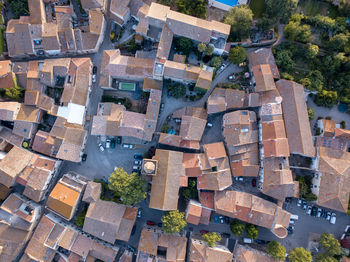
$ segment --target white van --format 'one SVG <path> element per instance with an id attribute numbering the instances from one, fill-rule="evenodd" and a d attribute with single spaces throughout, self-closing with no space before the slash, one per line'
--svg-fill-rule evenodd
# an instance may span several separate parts
<path id="1" fill-rule="evenodd" d="M 290 219 L 297 220 L 298 220 L 298 215 L 296 215 L 292 214 L 290 218 Z"/>
<path id="2" fill-rule="evenodd" d="M 246 243 L 253 243 L 253 240 L 250 238 L 243 238 L 243 242 Z"/>

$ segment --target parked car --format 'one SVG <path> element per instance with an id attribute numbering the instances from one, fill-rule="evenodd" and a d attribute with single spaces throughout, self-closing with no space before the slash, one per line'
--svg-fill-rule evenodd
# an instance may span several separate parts
<path id="1" fill-rule="evenodd" d="M 224 224 L 224 217 L 223 216 L 219 216 L 219 220 L 221 224 Z"/>
<path id="2" fill-rule="evenodd" d="M 297 204 L 298 207 L 301 207 L 302 205 L 302 199 L 298 199 Z"/>
<path id="3" fill-rule="evenodd" d="M 220 70 L 223 70 L 227 65 L 223 63 L 220 67 Z"/>
<path id="4" fill-rule="evenodd" d="M 147 225 L 151 226 L 155 226 L 157 224 L 153 221 L 148 220 L 147 223 Z"/>
<path id="5" fill-rule="evenodd" d="M 114 140 L 116 139 L 111 139 L 111 148 L 115 148 L 116 141 Z"/>
<path id="6" fill-rule="evenodd" d="M 307 208 L 307 204 L 305 200 L 303 200 L 303 204 L 301 205 L 303 205 L 303 209 L 306 210 Z"/>
<path id="7" fill-rule="evenodd" d="M 87 158 L 87 154 L 83 154 L 82 157 L 82 161 L 85 162 Z"/>
<path id="8" fill-rule="evenodd" d="M 258 244 L 268 244 L 269 242 L 269 241 L 257 239 L 254 241 Z"/>
<path id="9" fill-rule="evenodd" d="M 254 178 L 253 180 L 252 178 L 252 186 L 255 187 L 256 187 L 256 182 L 258 181 Z"/>
<path id="10" fill-rule="evenodd" d="M 157 224 L 159 228 L 160 227 L 161 228 L 163 224 L 162 222 L 161 222 Z"/>
<path id="11" fill-rule="evenodd" d="M 141 171 L 141 166 L 133 166 L 133 170 L 139 171 L 140 169 Z"/>
<path id="12" fill-rule="evenodd" d="M 317 208 L 316 207 L 312 207 L 311 214 L 311 216 L 316 216 L 317 214 Z"/>
<path id="13" fill-rule="evenodd" d="M 243 242 L 246 243 L 253 243 L 253 240 L 250 238 L 243 238 Z"/>
<path id="14" fill-rule="evenodd" d="M 133 246 L 128 245 L 127 247 L 130 252 L 135 253 L 135 248 L 131 247 Z"/>
<path id="15" fill-rule="evenodd" d="M 106 141 L 106 147 L 108 150 L 111 146 L 111 141 L 112 140 L 108 139 Z"/>
<path id="16" fill-rule="evenodd" d="M 235 79 L 235 75 L 231 75 L 227 78 L 230 80 L 234 80 Z"/>
<path id="17" fill-rule="evenodd" d="M 140 160 L 134 160 L 134 165 L 141 165 L 142 163 L 142 161 Z"/>
<path id="18" fill-rule="evenodd" d="M 298 215 L 293 214 L 292 213 L 290 218 L 294 220 L 298 220 Z"/>
<path id="19" fill-rule="evenodd" d="M 132 235 L 134 235 L 136 231 L 136 224 L 135 224 L 132 229 L 131 234 Z"/>
<path id="20" fill-rule="evenodd" d="M 123 148 L 127 148 L 132 149 L 133 147 L 133 145 L 131 144 L 123 144 Z"/>
<path id="21" fill-rule="evenodd" d="M 294 228 L 295 230 L 294 226 L 291 225 L 287 228 L 288 234 L 293 234 L 294 232 Z"/>
<path id="22" fill-rule="evenodd" d="M 236 179 L 234 180 L 239 181 L 244 181 L 243 177 L 239 176 L 234 178 Z"/>
<path id="23" fill-rule="evenodd" d="M 317 209 L 317 213 L 316 217 L 319 218 L 320 218 L 322 213 L 322 209 L 320 208 Z"/>
<path id="24" fill-rule="evenodd" d="M 142 216 L 142 209 L 138 209 L 137 216 L 137 218 L 141 218 Z"/>
<path id="25" fill-rule="evenodd" d="M 226 216 L 224 218 L 226 224 L 230 224 L 230 218 Z"/>
<path id="26" fill-rule="evenodd" d="M 311 215 L 312 207 L 311 206 L 307 206 L 306 213 L 309 215 Z"/>
<path id="27" fill-rule="evenodd" d="M 232 236 L 228 233 L 221 233 L 221 236 L 225 238 L 229 238 L 228 239 Z"/>
<path id="28" fill-rule="evenodd" d="M 330 221 L 331 217 L 331 212 L 328 211 L 326 216 L 326 220 L 329 221 Z"/>
<path id="29" fill-rule="evenodd" d="M 333 212 L 330 219 L 330 223 L 333 224 L 337 223 L 336 222 L 336 214 L 334 213 Z"/>
<path id="30" fill-rule="evenodd" d="M 207 125 L 207 127 L 212 127 L 214 125 L 212 123 L 208 122 Z"/>
<path id="31" fill-rule="evenodd" d="M 93 74 L 96 74 L 97 72 L 97 66 L 93 66 Z"/>
<path id="32" fill-rule="evenodd" d="M 200 233 L 202 235 L 209 233 L 209 231 L 205 230 L 201 230 Z"/>
<path id="33" fill-rule="evenodd" d="M 116 144 L 121 144 L 122 142 L 122 137 L 118 136 L 116 142 L 118 143 Z"/>
<path id="34" fill-rule="evenodd" d="M 102 143 L 98 143 L 100 144 L 98 146 L 100 151 L 103 152 L 104 152 L 105 148 L 103 147 Z"/>
<path id="35" fill-rule="evenodd" d="M 164 105 L 165 107 L 164 103 L 161 103 L 160 108 L 161 113 L 164 109 Z"/>
<path id="36" fill-rule="evenodd" d="M 135 154 L 134 157 L 135 160 L 143 160 L 143 155 L 141 154 Z"/>
<path id="37" fill-rule="evenodd" d="M 213 218 L 215 223 L 220 223 L 219 218 L 219 216 L 218 215 L 214 215 Z"/>
<path id="38" fill-rule="evenodd" d="M 92 75 L 92 82 L 95 83 L 96 81 L 96 75 L 94 75 L 96 74 Z"/>

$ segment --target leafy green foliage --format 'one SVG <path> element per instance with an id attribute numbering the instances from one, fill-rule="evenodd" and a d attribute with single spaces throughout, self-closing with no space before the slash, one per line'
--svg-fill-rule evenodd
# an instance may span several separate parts
<path id="1" fill-rule="evenodd" d="M 208 56 L 211 56 L 213 53 L 214 49 L 211 45 L 207 45 L 205 50 L 205 54 Z"/>
<path id="2" fill-rule="evenodd" d="M 215 232 L 212 232 L 202 235 L 203 240 L 207 243 L 209 247 L 213 247 L 215 246 L 215 242 L 217 242 L 221 240 L 221 236 L 217 233 Z"/>
<path id="3" fill-rule="evenodd" d="M 282 50 L 278 52 L 275 57 L 278 67 L 285 71 L 289 72 L 294 70 L 295 64 L 295 63 L 292 58 L 293 55 L 291 51 L 289 50 Z"/>
<path id="4" fill-rule="evenodd" d="M 12 14 L 13 12 L 14 17 L 12 18 L 17 19 L 21 16 L 29 14 L 28 1 L 26 0 L 9 0 L 10 7 Z"/>
<path id="5" fill-rule="evenodd" d="M 182 196 L 186 199 L 198 199 L 198 195 L 197 184 L 196 178 L 189 178 L 188 181 L 188 187 L 184 188 L 183 187 Z"/>
<path id="6" fill-rule="evenodd" d="M 238 220 L 233 220 L 230 224 L 230 228 L 232 233 L 236 236 L 241 236 L 243 234 L 245 227 L 244 223 L 243 223 Z"/>
<path id="7" fill-rule="evenodd" d="M 259 232 L 257 226 L 250 224 L 248 225 L 246 225 L 246 232 L 248 237 L 252 239 L 256 239 L 258 236 Z"/>
<path id="8" fill-rule="evenodd" d="M 296 179 L 299 183 L 299 196 L 300 198 L 304 198 L 308 201 L 313 201 L 317 200 L 317 196 L 312 193 L 310 187 L 311 189 L 311 176 L 296 176 Z"/>
<path id="9" fill-rule="evenodd" d="M 210 66 L 217 68 L 219 68 L 221 66 L 222 62 L 222 57 L 220 56 L 214 56 L 211 60 L 210 62 Z"/>
<path id="10" fill-rule="evenodd" d="M 286 38 L 287 38 L 292 41 L 299 41 L 305 43 L 310 41 L 311 34 L 311 30 L 309 25 L 302 25 L 298 22 L 291 21 L 285 26 L 284 31 Z"/>
<path id="11" fill-rule="evenodd" d="M 198 51 L 202 53 L 205 52 L 207 45 L 204 43 L 199 43 L 197 46 Z"/>
<path id="12" fill-rule="evenodd" d="M 247 53 L 245 49 L 241 46 L 236 46 L 233 48 L 231 48 L 229 53 L 228 58 L 231 62 L 235 64 L 239 64 L 243 62 L 247 59 Z"/>
<path id="13" fill-rule="evenodd" d="M 305 54 L 306 58 L 310 59 L 314 59 L 318 54 L 319 50 L 319 47 L 316 45 L 309 43 L 308 43 L 306 47 L 306 51 Z"/>
<path id="14" fill-rule="evenodd" d="M 312 262 L 312 256 L 310 252 L 309 251 L 302 247 L 298 247 L 290 251 L 288 258 L 290 262 Z"/>
<path id="15" fill-rule="evenodd" d="M 22 89 L 18 86 L 16 86 L 9 88 L 5 89 L 5 92 L 6 96 L 12 99 L 17 100 L 21 100 L 23 98 L 24 94 L 24 90 Z"/>
<path id="16" fill-rule="evenodd" d="M 296 8 L 298 3 L 298 0 L 265 0 L 266 7 L 266 11 L 270 18 L 273 19 L 279 19 L 283 22 L 287 22 L 289 18 Z"/>
<path id="17" fill-rule="evenodd" d="M 338 260 L 331 256 L 326 254 L 319 254 L 318 256 L 317 254 L 315 261 L 318 262 L 338 262 Z"/>
<path id="18" fill-rule="evenodd" d="M 189 55 L 193 48 L 193 43 L 191 39 L 183 37 L 182 37 L 175 39 L 175 45 L 177 49 L 178 52 L 182 52 L 187 56 Z"/>
<path id="19" fill-rule="evenodd" d="M 109 189 L 119 195 L 121 200 L 123 204 L 128 205 L 134 205 L 142 200 L 146 198 L 146 183 L 140 176 L 135 173 L 130 174 L 126 173 L 122 167 L 118 168 L 110 175 L 109 180 L 110 184 L 108 186 Z"/>
<path id="20" fill-rule="evenodd" d="M 332 91 L 322 90 L 318 92 L 315 98 L 315 103 L 320 106 L 331 107 L 336 104 L 338 100 L 338 96 L 336 91 Z"/>
<path id="21" fill-rule="evenodd" d="M 230 37 L 236 40 L 241 40 L 241 39 L 249 36 L 250 34 L 251 27 L 251 23 L 253 19 L 253 14 L 249 6 L 245 5 L 239 5 L 241 6 L 231 8 L 226 14 L 224 18 L 224 23 L 231 25 L 231 32 L 232 36 Z"/>
<path id="22" fill-rule="evenodd" d="M 290 74 L 286 72 L 282 72 L 281 74 L 281 78 L 284 79 L 293 81 L 294 79 L 294 77 Z"/>
<path id="23" fill-rule="evenodd" d="M 310 90 L 315 90 L 319 91 L 322 90 L 324 83 L 324 78 L 321 72 L 317 70 L 315 70 L 308 73 L 307 78 L 310 80 L 311 84 L 309 87 Z"/>
<path id="24" fill-rule="evenodd" d="M 309 108 L 307 109 L 309 120 L 313 120 L 315 116 L 315 112 L 313 108 Z"/>
<path id="25" fill-rule="evenodd" d="M 322 248 L 326 250 L 328 255 L 332 255 L 331 256 L 335 255 L 339 255 L 341 252 L 341 247 L 339 241 L 335 238 L 333 234 L 329 234 L 328 232 L 323 232 L 325 233 L 322 233 L 320 238 L 319 241 L 320 245 L 321 243 Z"/>
<path id="26" fill-rule="evenodd" d="M 84 224 L 85 219 L 86 215 L 86 210 L 84 210 L 78 214 L 76 218 L 75 222 L 77 226 L 82 227 Z"/>
<path id="27" fill-rule="evenodd" d="M 185 219 L 185 214 L 184 212 L 180 212 L 177 210 L 173 211 L 170 211 L 163 215 L 162 219 L 161 219 L 163 224 L 162 228 L 164 232 L 169 233 L 176 233 L 180 232 L 186 227 L 187 223 Z"/>
<path id="28" fill-rule="evenodd" d="M 177 10 L 182 13 L 204 19 L 206 18 L 206 11 L 208 3 L 208 0 L 176 0 L 176 2 Z"/>
<path id="29" fill-rule="evenodd" d="M 329 43 L 329 47 L 334 50 L 339 51 L 343 51 L 345 47 L 345 46 L 349 41 L 349 35 L 346 35 L 342 33 L 335 35 L 334 36 L 330 38 Z"/>
<path id="30" fill-rule="evenodd" d="M 269 243 L 268 242 L 267 249 L 267 253 L 273 258 L 277 260 L 283 261 L 285 260 L 285 256 L 286 250 L 285 248 L 281 243 L 274 240 Z"/>
<path id="31" fill-rule="evenodd" d="M 176 82 L 168 85 L 168 90 L 171 91 L 171 95 L 175 98 L 180 99 L 178 98 L 183 98 L 186 94 L 186 87 L 181 83 L 176 83 Z"/>
<path id="32" fill-rule="evenodd" d="M 172 5 L 174 1 L 172 0 L 158 0 L 158 3 L 163 5 L 170 6 Z"/>

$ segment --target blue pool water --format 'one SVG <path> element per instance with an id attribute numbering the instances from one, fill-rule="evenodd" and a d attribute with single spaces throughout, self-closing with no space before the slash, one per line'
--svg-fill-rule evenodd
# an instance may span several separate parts
<path id="1" fill-rule="evenodd" d="M 236 6 L 238 2 L 238 0 L 215 0 L 218 2 L 225 4 L 229 6 Z"/>

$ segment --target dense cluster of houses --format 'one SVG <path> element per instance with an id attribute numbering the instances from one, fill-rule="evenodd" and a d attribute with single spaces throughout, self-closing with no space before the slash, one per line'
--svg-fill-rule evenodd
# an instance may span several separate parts
<path id="1" fill-rule="evenodd" d="M 139 42 L 145 39 L 158 43 L 157 51 L 153 59 L 137 52 L 135 57 L 122 55 L 119 49 L 103 50 L 99 87 L 112 90 L 113 81 L 142 81 L 142 91 L 150 93 L 145 114 L 128 111 L 124 105 L 107 102 L 99 103 L 89 135 L 85 124 L 92 82 L 91 78 L 93 65 L 90 58 L 58 58 L 33 60 L 26 62 L 0 61 L 0 87 L 5 90 L 18 86 L 25 90 L 23 102 L 0 101 L 0 198 L 3 202 L 0 207 L 0 261 L 98 261 L 113 262 L 120 251 L 116 241 L 129 241 L 137 216 L 137 208 L 101 199 L 101 185 L 71 171 L 58 178 L 62 161 L 81 162 L 88 135 L 105 136 L 121 136 L 126 141 L 141 144 L 152 141 L 156 136 L 159 143 L 172 149 L 156 149 L 154 156 L 143 160 L 141 174 L 151 184 L 149 208 L 165 211 L 177 210 L 180 188 L 188 187 L 188 179 L 195 179 L 198 192 L 198 201 L 187 201 L 186 221 L 194 225 L 210 223 L 211 215 L 215 213 L 266 228 L 279 238 L 286 238 L 291 214 L 282 208 L 285 198 L 299 197 L 299 185 L 290 169 L 289 158 L 295 155 L 310 159 L 315 173 L 312 183 L 312 191 L 318 198 L 317 205 L 347 213 L 350 190 L 350 130 L 341 129 L 333 120 L 320 119 L 318 124 L 321 128 L 321 136 L 312 138 L 303 85 L 281 78 L 270 48 L 262 48 L 248 54 L 249 69 L 255 83 L 252 92 L 231 89 L 215 88 L 208 98 L 206 107 L 184 107 L 172 113 L 171 117 L 181 124 L 179 133 L 160 133 L 155 136 L 162 96 L 163 80 L 194 83 L 196 87 L 208 91 L 211 86 L 215 68 L 186 64 L 182 55 L 175 55 L 173 60 L 169 60 L 173 37 L 186 37 L 197 43 L 201 42 L 212 46 L 215 54 L 223 55 L 231 26 L 215 21 L 208 21 L 173 11 L 168 7 L 153 2 L 149 5 L 140 0 L 112 0 L 108 11 L 105 0 L 80 0 L 88 16 L 83 18 L 75 13 L 72 4 L 42 0 L 28 0 L 30 15 L 9 21 L 6 30 L 9 57 L 22 58 L 44 55 L 93 53 L 99 49 L 105 34 L 105 14 L 118 25 L 125 25 L 132 17 L 138 21 L 135 38 Z M 157 226 L 146 226 L 142 229 L 138 246 L 137 261 L 185 261 L 187 245 L 189 249 L 188 259 L 193 262 L 275 261 L 265 253 L 249 247 L 237 244 L 232 252 L 221 242 L 212 248 L 196 237 L 187 238 L 184 233 L 166 234 Z M 222 141 L 205 144 L 201 142 L 209 115 L 222 115 Z M 257 178 L 258 188 L 263 194 L 276 199 L 275 203 L 250 193 L 233 190 L 232 185 L 237 177 Z M 78 228 L 72 222 L 82 204 L 88 207 L 82 228 Z M 125 250 L 118 261 L 132 261 L 133 253 Z"/>

